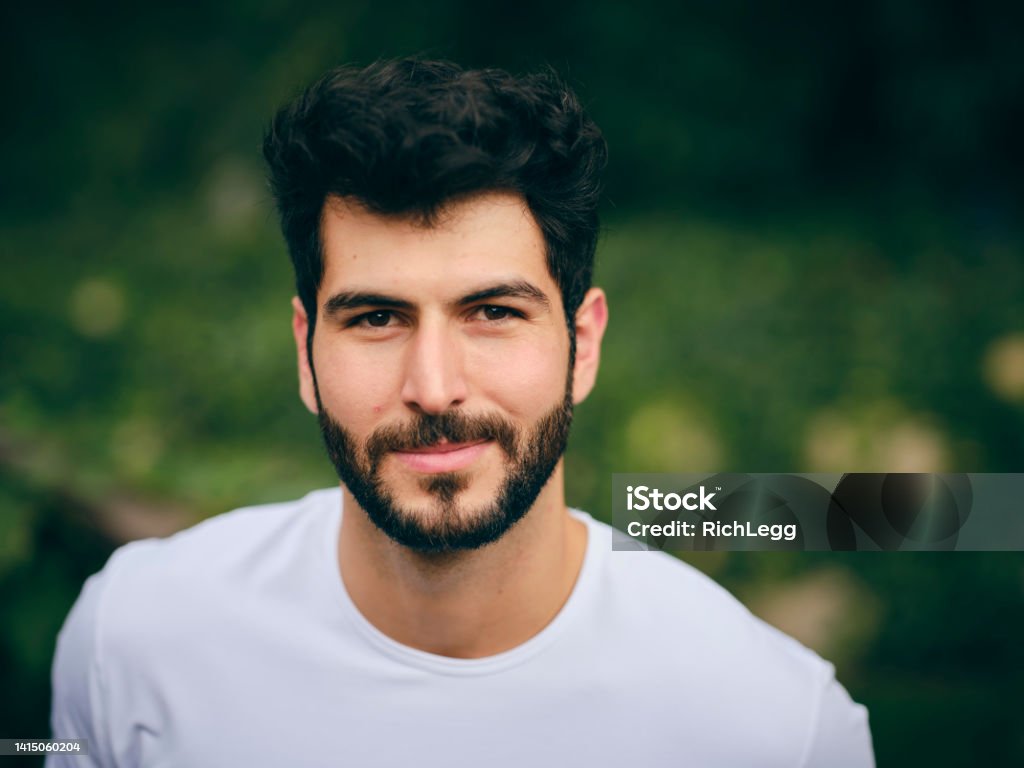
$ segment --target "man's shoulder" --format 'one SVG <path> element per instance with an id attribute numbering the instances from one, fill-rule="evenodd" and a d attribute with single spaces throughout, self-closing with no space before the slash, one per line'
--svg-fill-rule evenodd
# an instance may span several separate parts
<path id="1" fill-rule="evenodd" d="M 649 612 L 652 607 L 659 606 L 664 611 L 697 611 L 706 617 L 708 610 L 722 620 L 745 621 L 751 618 L 749 611 L 727 590 L 709 576 L 692 565 L 664 552 L 636 546 L 636 542 L 625 534 L 603 522 L 590 518 L 587 521 L 593 545 L 605 551 L 600 558 L 601 593 L 632 598 L 622 600 L 640 614 Z"/>
<path id="2" fill-rule="evenodd" d="M 819 687 L 834 675 L 833 667 L 808 648 L 756 616 L 723 586 L 691 564 L 660 551 L 612 551 L 614 537 L 624 535 L 604 523 L 591 521 L 590 529 L 597 545 L 605 549 L 597 585 L 605 615 L 615 614 L 614 625 L 642 639 L 645 646 L 660 651 L 649 656 L 655 658 L 672 650 L 685 652 L 687 659 L 698 658 L 709 668 L 721 664 L 734 669 L 747 668 L 752 676 L 764 675 L 811 689 Z"/>
<path id="3" fill-rule="evenodd" d="M 171 630 L 184 632 L 201 616 L 265 597 L 295 577 L 296 566 L 306 566 L 329 542 L 322 534 L 334 511 L 340 510 L 340 492 L 337 488 L 315 491 L 296 501 L 245 507 L 212 517 L 167 538 L 140 540 L 123 545 L 111 556 L 103 570 L 90 580 L 90 589 L 95 592 L 93 623 L 100 635 L 116 645 L 121 641 L 138 644 L 140 632 L 149 638 Z"/>
<path id="4" fill-rule="evenodd" d="M 144 539 L 125 544 L 114 552 L 102 573 L 110 572 L 113 578 L 142 578 L 207 577 L 217 574 L 225 574 L 240 567 L 250 568 L 253 564 L 252 557 L 271 545 L 282 548 L 300 538 L 332 511 L 340 510 L 340 492 L 337 487 L 313 491 L 298 500 L 241 507 L 209 518 L 168 537 Z"/>
<path id="5" fill-rule="evenodd" d="M 621 535 L 603 523 L 589 521 L 592 543 L 605 550 L 598 559 L 588 632 L 599 638 L 600 668 L 619 668 L 651 694 L 651 701 L 636 703 L 639 708 L 688 710 L 696 699 L 711 711 L 728 712 L 753 742 L 763 746 L 766 754 L 791 755 L 793 764 L 803 764 L 798 756 L 808 754 L 818 729 L 834 727 L 838 721 L 854 724 L 843 733 L 867 733 L 864 708 L 854 705 L 836 680 L 834 667 L 813 651 L 756 616 L 722 586 L 694 566 L 659 551 L 612 551 L 613 536 Z M 856 737 L 858 755 L 870 737 Z M 657 688 L 647 689 L 645 681 L 661 681 Z"/>

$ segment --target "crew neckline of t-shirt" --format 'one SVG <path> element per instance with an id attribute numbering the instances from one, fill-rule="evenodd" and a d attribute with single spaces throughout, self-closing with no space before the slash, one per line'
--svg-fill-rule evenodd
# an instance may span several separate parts
<path id="1" fill-rule="evenodd" d="M 337 557 L 337 544 L 343 512 L 341 492 L 338 488 L 331 496 L 333 511 L 327 518 L 328 535 L 324 537 L 326 545 L 322 551 L 325 565 L 345 618 L 368 643 L 382 653 L 409 666 L 441 674 L 460 676 L 473 676 L 491 674 L 519 665 L 546 648 L 560 636 L 572 622 L 594 590 L 598 561 L 603 551 L 597 540 L 596 521 L 586 512 L 570 508 L 568 512 L 586 525 L 587 541 L 583 561 L 575 583 L 567 600 L 552 620 L 534 636 L 516 647 L 491 656 L 469 659 L 442 656 L 408 646 L 393 639 L 374 626 L 359 610 L 351 598 L 342 578 Z"/>

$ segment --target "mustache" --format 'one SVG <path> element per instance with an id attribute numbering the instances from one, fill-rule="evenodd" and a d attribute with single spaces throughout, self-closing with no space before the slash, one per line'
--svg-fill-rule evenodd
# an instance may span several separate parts
<path id="1" fill-rule="evenodd" d="M 379 427 L 367 439 L 366 450 L 372 466 L 376 468 L 383 457 L 389 452 L 425 448 L 436 444 L 444 440 L 451 443 L 495 441 L 509 457 L 516 455 L 518 438 L 515 425 L 506 419 L 495 414 L 470 415 L 451 410 L 440 414 L 420 414 L 411 423 Z"/>

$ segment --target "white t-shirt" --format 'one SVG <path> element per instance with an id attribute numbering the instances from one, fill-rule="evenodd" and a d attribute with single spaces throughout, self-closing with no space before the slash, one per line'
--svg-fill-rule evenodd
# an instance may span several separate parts
<path id="1" fill-rule="evenodd" d="M 620 766 L 855 767 L 874 765 L 866 709 L 853 703 L 834 677 L 832 665 L 753 616 L 723 589 L 698 571 L 660 552 L 612 552 L 612 528 L 574 511 L 589 529 L 585 560 L 571 596 L 552 622 L 527 642 L 499 655 L 471 660 L 438 656 L 402 645 L 378 631 L 354 607 L 340 577 L 335 553 L 342 507 L 339 489 L 328 489 L 291 503 L 248 508 L 214 518 L 167 539 L 140 541 L 124 546 L 86 584 L 59 637 L 54 667 L 53 737 L 89 739 L 91 756 L 51 756 L 47 766 L 262 767 L 345 766 Z"/>

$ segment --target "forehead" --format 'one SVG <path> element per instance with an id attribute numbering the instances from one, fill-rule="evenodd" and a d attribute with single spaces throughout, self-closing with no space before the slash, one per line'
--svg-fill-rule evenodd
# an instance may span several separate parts
<path id="1" fill-rule="evenodd" d="M 554 298 L 559 292 L 549 272 L 544 237 L 523 198 L 510 193 L 487 193 L 448 205 L 429 226 L 409 218 L 371 213 L 357 203 L 338 197 L 327 198 L 321 219 L 324 265 L 321 296 L 340 290 L 397 290 L 411 298 L 458 293 L 460 287 L 492 281 L 527 280 Z"/>

